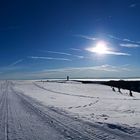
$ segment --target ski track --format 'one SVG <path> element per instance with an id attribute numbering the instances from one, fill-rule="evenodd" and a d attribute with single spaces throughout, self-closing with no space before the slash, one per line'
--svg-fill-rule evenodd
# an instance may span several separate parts
<path id="1" fill-rule="evenodd" d="M 137 136 L 130 135 L 127 133 L 115 131 L 114 128 L 112 130 L 108 128 L 105 128 L 100 125 L 83 121 L 83 120 L 73 118 L 73 117 L 55 108 L 45 106 L 40 103 L 34 99 L 20 92 L 15 90 L 14 87 L 14 83 L 11 81 L 5 81 L 0 83 L 0 136 L 0 140 L 125 140 L 123 139 L 132 140 L 138 140 Z M 116 127 L 114 126 L 109 126 L 111 127 Z"/>

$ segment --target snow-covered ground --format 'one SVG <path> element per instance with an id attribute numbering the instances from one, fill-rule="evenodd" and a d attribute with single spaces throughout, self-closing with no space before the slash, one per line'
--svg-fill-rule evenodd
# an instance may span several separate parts
<path id="1" fill-rule="evenodd" d="M 86 120 L 87 121 L 101 123 L 99 124 L 110 126 L 115 125 L 134 128 L 132 127 L 135 127 L 140 128 L 140 93 L 133 92 L 133 97 L 129 97 L 129 91 L 125 90 L 120 90 L 123 92 L 121 93 L 117 92 L 116 88 L 116 92 L 112 91 L 111 87 L 102 85 L 92 84 L 82 84 L 79 82 L 48 82 L 26 81 L 15 81 L 15 88 L 19 91 L 23 92 L 24 94 L 34 98 L 41 102 L 42 104 L 53 107 L 57 108 L 61 110 L 65 111 L 75 117 Z"/>
<path id="2" fill-rule="evenodd" d="M 140 117 L 140 111 L 139 107 L 140 93 L 133 93 L 135 97 L 128 97 L 128 91 L 123 90 L 122 93 L 113 92 L 111 88 L 107 86 L 92 84 L 82 84 L 79 82 L 67 81 L 69 82 L 61 81 L 54 82 L 20 81 L 10 81 L 6 80 L 0 82 L 0 140 L 56 140 L 140 140 L 140 125 L 139 121 Z"/>

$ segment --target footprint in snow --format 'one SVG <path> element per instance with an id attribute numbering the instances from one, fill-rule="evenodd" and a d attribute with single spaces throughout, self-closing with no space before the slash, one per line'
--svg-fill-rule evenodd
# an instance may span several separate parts
<path id="1" fill-rule="evenodd" d="M 74 107 L 68 107 L 68 109 L 72 109 Z"/>
<path id="2" fill-rule="evenodd" d="M 97 115 L 96 117 L 97 119 L 104 118 L 102 119 L 106 120 L 110 117 L 109 116 L 105 114 L 100 114 L 102 115 Z"/>
<path id="3" fill-rule="evenodd" d="M 80 108 L 82 106 L 76 106 L 78 107 L 74 107 L 76 108 Z"/>
<path id="4" fill-rule="evenodd" d="M 93 104 L 91 103 L 88 105 L 91 106 Z"/>

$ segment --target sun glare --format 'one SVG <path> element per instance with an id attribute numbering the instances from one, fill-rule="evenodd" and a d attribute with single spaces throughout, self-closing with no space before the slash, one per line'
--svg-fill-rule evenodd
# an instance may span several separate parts
<path id="1" fill-rule="evenodd" d="M 95 47 L 90 48 L 86 49 L 91 52 L 94 52 L 98 54 L 106 54 L 108 51 L 109 50 L 106 43 L 104 41 L 100 41 L 96 43 Z"/>

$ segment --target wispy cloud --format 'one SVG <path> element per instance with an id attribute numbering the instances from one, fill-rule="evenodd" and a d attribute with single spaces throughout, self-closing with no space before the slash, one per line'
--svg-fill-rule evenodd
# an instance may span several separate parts
<path id="1" fill-rule="evenodd" d="M 73 54 L 63 52 L 51 51 L 42 51 L 45 52 L 56 54 L 65 55 L 69 56 Z"/>
<path id="2" fill-rule="evenodd" d="M 6 66 L 1 67 L 0 69 L 1 69 L 0 73 L 5 73 L 9 71 L 15 71 L 26 68 L 25 66 L 19 66 L 18 64 L 23 62 L 24 59 L 20 59 Z"/>
<path id="3" fill-rule="evenodd" d="M 140 41 L 135 41 L 125 38 L 120 38 L 113 35 L 107 35 L 111 38 L 122 42 L 134 43 L 135 44 L 140 44 Z"/>
<path id="4" fill-rule="evenodd" d="M 127 43 L 124 43 L 120 44 L 120 46 L 128 48 L 136 48 L 140 47 L 140 45 L 138 44 L 133 44 Z"/>
<path id="5" fill-rule="evenodd" d="M 109 34 L 108 37 L 109 37 L 116 40 L 122 41 L 124 40 L 120 38 Z"/>
<path id="6" fill-rule="evenodd" d="M 69 53 L 62 52 L 50 51 L 43 51 L 45 52 L 53 54 L 57 54 L 69 56 L 75 57 L 79 59 L 83 59 L 87 57 L 80 55 L 76 55 Z"/>
<path id="7" fill-rule="evenodd" d="M 64 61 L 73 61 L 71 59 L 63 58 L 58 58 L 50 57 L 46 57 L 34 56 L 30 56 L 27 58 L 34 59 L 38 59 L 51 60 Z"/>
<path id="8" fill-rule="evenodd" d="M 133 8 L 137 6 L 137 4 L 135 3 L 133 3 L 128 6 L 131 8 Z"/>
<path id="9" fill-rule="evenodd" d="M 9 66 L 14 66 L 22 62 L 24 59 L 20 59 L 10 64 Z"/>
<path id="10" fill-rule="evenodd" d="M 106 54 L 114 55 L 123 56 L 130 56 L 131 54 L 121 52 L 117 52 L 113 51 L 115 52 L 111 51 L 106 51 Z"/>
<path id="11" fill-rule="evenodd" d="M 127 42 L 133 43 L 140 44 L 140 41 L 135 41 L 128 39 L 124 38 L 123 40 L 122 38 L 122 41 Z"/>
<path id="12" fill-rule="evenodd" d="M 107 34 L 107 35 L 109 38 L 117 40 L 123 42 L 131 43 L 136 44 L 140 44 L 140 41 L 136 41 L 125 38 L 123 38 L 117 37 L 113 35 Z M 84 35 L 75 35 L 75 36 L 83 38 L 88 40 L 92 40 L 95 41 L 100 40 L 100 39 L 96 37 L 92 37 Z M 79 50 L 75 48 L 71 48 L 71 49 L 76 50 L 78 51 Z"/>
<path id="13" fill-rule="evenodd" d="M 104 54 L 112 55 L 123 56 L 130 56 L 131 54 L 120 52 L 113 51 L 109 50 L 106 50 L 105 52 L 104 50 Z M 90 52 L 97 53 L 96 49 L 95 51 L 94 48 L 87 48 L 84 50 L 86 50 Z"/>
<path id="14" fill-rule="evenodd" d="M 80 35 L 74 35 L 77 37 L 83 38 L 84 39 L 91 40 L 95 41 L 99 39 L 95 37 L 85 36 L 87 35 L 82 35 L 78 34 Z"/>
<path id="15" fill-rule="evenodd" d="M 79 59 L 83 59 L 88 57 L 78 55 L 74 55 L 73 56 L 78 58 Z"/>
<path id="16" fill-rule="evenodd" d="M 22 71 L 25 67 L 26 69 L 26 66 L 4 66 L 6 67 L 2 67 L 1 70 L 3 73 L 10 71 L 17 71 L 22 69 Z"/>
<path id="17" fill-rule="evenodd" d="M 108 64 L 103 64 L 105 65 L 100 65 L 85 67 L 67 67 L 55 69 L 47 69 L 36 71 L 29 72 L 13 71 L 12 74 L 8 73 L 2 77 L 0 78 L 8 79 L 6 78 L 15 79 L 26 79 L 47 78 L 65 78 L 66 75 L 70 75 L 69 76 L 74 78 L 79 77 L 83 78 L 82 77 L 101 78 L 106 76 L 107 77 L 118 76 L 122 75 L 123 77 L 125 73 L 126 75 L 132 71 L 134 69 L 129 69 L 128 64 L 123 65 L 119 66 L 110 65 Z"/>
<path id="18" fill-rule="evenodd" d="M 70 50 L 77 51 L 83 51 L 80 49 L 74 48 L 70 48 Z"/>
<path id="19" fill-rule="evenodd" d="M 46 73 L 50 74 L 54 73 L 58 73 L 59 75 L 59 73 L 70 72 L 68 73 L 79 72 L 84 71 L 88 73 L 88 71 L 90 71 L 94 72 L 99 71 L 104 72 L 102 71 L 107 72 L 118 72 L 127 71 L 131 71 L 128 67 L 124 66 L 114 66 L 106 64 L 104 65 L 97 66 L 87 67 L 76 67 L 64 68 L 56 69 L 42 70 L 43 71 L 36 72 L 36 74 L 38 73 L 42 74 Z"/>

